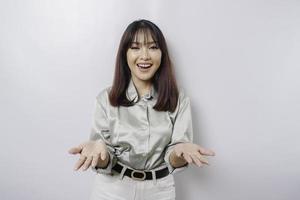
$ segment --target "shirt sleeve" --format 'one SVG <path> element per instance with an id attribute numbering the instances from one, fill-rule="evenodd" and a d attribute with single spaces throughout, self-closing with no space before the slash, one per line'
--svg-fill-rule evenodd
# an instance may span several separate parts
<path id="1" fill-rule="evenodd" d="M 104 90 L 100 92 L 100 93 L 96 98 L 94 108 L 93 119 L 92 124 L 92 128 L 90 136 L 90 140 L 97 141 L 102 141 L 107 145 L 109 157 L 110 157 L 108 165 L 106 168 L 92 167 L 92 170 L 98 173 L 109 174 L 113 173 L 112 172 L 112 168 L 116 162 L 116 158 L 114 154 L 115 150 L 113 146 L 110 141 L 111 131 L 109 124 L 109 119 L 106 107 L 108 102 L 108 95 L 106 91 L 107 90 Z"/>
<path id="2" fill-rule="evenodd" d="M 170 117 L 171 117 L 173 124 L 173 129 L 171 141 L 167 147 L 166 148 L 166 152 L 164 158 L 166 164 L 169 170 L 169 172 L 173 174 L 183 170 L 187 168 L 189 164 L 187 162 L 187 164 L 183 166 L 178 168 L 174 168 L 169 161 L 170 155 L 175 145 L 179 143 L 193 142 L 193 134 L 192 119 L 191 110 L 190 99 L 186 96 L 185 96 L 183 92 L 180 92 L 177 107 L 173 113 L 171 113 Z"/>

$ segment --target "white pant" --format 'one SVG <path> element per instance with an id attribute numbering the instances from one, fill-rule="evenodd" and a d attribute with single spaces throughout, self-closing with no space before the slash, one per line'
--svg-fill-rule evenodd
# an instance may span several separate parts
<path id="1" fill-rule="evenodd" d="M 174 178 L 172 174 L 162 178 L 156 180 L 146 180 L 142 181 L 134 180 L 126 176 L 122 179 L 118 178 L 121 176 L 116 172 L 114 172 L 113 175 L 109 175 L 97 173 L 95 177 L 91 195 L 89 200 L 175 200 L 175 189 Z"/>

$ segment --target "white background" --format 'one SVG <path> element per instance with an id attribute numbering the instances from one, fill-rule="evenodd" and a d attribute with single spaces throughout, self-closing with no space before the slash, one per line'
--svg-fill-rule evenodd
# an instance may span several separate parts
<path id="1" fill-rule="evenodd" d="M 76 0 L 0 0 L 0 6 L 0 157 L 0 188 L 1 200 L 25 200 L 87 199 L 90 193 L 94 172 L 74 172 L 73 167 L 78 158 L 67 154 L 69 148 L 88 139 L 91 125 L 94 100 L 99 91 L 112 83 L 116 53 L 121 36 L 127 25 L 135 19 L 145 18 L 153 21 L 160 27 L 166 37 L 180 85 L 190 97 L 193 109 L 193 121 L 195 136 L 195 142 L 216 152 L 216 156 L 209 158 L 210 166 L 201 168 L 192 167 L 176 176 L 177 200 L 204 200 L 294 200 L 300 198 L 300 149 L 299 145 L 300 129 L 300 2 L 295 0 L 276 0 L 272 1 L 250 0 L 205 1 L 155 0 L 150 1 L 136 0 L 103 1 L 89 0 L 82 1 Z"/>

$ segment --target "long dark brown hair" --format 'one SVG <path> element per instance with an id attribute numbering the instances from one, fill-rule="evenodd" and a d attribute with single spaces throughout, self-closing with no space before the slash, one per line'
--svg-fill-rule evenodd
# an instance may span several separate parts
<path id="1" fill-rule="evenodd" d="M 129 24 L 122 36 L 119 46 L 116 59 L 114 79 L 112 87 L 109 94 L 109 101 L 112 106 L 130 106 L 134 105 L 133 101 L 128 100 L 126 96 L 126 91 L 130 81 L 131 77 L 131 72 L 129 67 L 127 63 L 127 58 L 126 54 L 137 34 L 140 30 L 144 33 L 150 32 L 153 39 L 160 49 L 162 53 L 161 62 L 160 66 L 154 75 L 152 79 L 152 83 L 154 87 L 158 94 L 158 98 L 156 103 L 153 108 L 158 111 L 167 111 L 174 112 L 177 104 L 179 93 L 174 73 L 173 68 L 169 55 L 166 42 L 164 37 L 160 29 L 153 23 L 144 19 L 140 19 L 142 20 L 137 20 Z"/>

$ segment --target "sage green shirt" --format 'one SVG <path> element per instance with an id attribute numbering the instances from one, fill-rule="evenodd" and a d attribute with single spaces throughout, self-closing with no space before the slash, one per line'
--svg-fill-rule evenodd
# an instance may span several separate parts
<path id="1" fill-rule="evenodd" d="M 131 78 L 126 94 L 129 100 L 134 100 L 135 104 L 130 107 L 126 107 L 122 106 L 116 107 L 111 106 L 109 102 L 108 95 L 111 87 L 108 87 L 101 91 L 96 98 L 92 129 L 90 137 L 91 140 L 102 140 L 107 144 L 110 157 L 110 162 L 107 168 L 92 168 L 99 173 L 106 173 L 110 174 L 113 166 L 118 161 L 132 168 L 139 170 L 150 170 L 163 168 L 167 166 L 171 174 L 182 170 L 189 165 L 175 169 L 170 165 L 169 158 L 171 151 L 175 144 L 185 142 L 192 142 L 193 136 L 192 120 L 191 113 L 190 100 L 180 89 L 178 103 L 175 112 L 156 111 L 152 108 L 156 103 L 158 95 L 153 86 L 148 94 L 140 97 Z"/>

